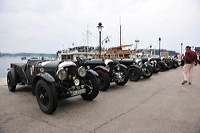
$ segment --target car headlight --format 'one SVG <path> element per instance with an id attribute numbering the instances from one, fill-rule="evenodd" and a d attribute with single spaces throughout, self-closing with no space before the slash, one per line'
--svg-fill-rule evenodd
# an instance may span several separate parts
<path id="1" fill-rule="evenodd" d="M 82 77 L 84 77 L 86 74 L 86 68 L 82 66 L 78 69 L 78 74 Z"/>
<path id="2" fill-rule="evenodd" d="M 60 80 L 64 80 L 67 76 L 67 71 L 64 69 L 60 69 L 57 73 L 57 75 Z"/>

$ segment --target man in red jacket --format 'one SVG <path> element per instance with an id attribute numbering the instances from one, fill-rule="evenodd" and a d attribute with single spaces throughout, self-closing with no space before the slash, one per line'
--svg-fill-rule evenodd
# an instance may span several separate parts
<path id="1" fill-rule="evenodd" d="M 190 46 L 186 46 L 185 59 L 185 65 L 183 67 L 183 75 L 184 79 L 182 83 L 182 85 L 188 82 L 189 82 L 190 85 L 192 82 L 193 75 L 194 65 L 196 65 L 197 57 L 196 53 L 193 51 L 192 51 Z"/>

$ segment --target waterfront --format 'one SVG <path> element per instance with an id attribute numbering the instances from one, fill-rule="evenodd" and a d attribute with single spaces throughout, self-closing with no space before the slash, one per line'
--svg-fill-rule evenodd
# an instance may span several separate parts
<path id="1" fill-rule="evenodd" d="M 7 69 L 10 67 L 10 63 L 24 63 L 27 61 L 25 60 L 21 60 L 21 57 L 1 57 L 0 60 L 0 78 L 5 78 L 7 73 Z"/>

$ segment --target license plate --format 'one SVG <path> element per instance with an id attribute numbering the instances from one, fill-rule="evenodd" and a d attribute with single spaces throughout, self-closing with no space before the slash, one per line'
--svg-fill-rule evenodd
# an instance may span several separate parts
<path id="1" fill-rule="evenodd" d="M 74 96 L 79 95 L 85 93 L 86 93 L 86 89 L 80 89 L 82 90 L 77 90 L 72 92 L 71 96 Z"/>

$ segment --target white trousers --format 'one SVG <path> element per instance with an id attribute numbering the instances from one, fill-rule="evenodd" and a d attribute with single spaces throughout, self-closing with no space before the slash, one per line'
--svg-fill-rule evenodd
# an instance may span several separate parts
<path id="1" fill-rule="evenodd" d="M 183 69 L 183 74 L 184 80 L 189 81 L 191 84 L 193 76 L 194 64 L 184 64 Z"/>

